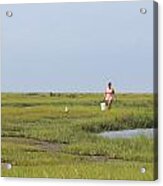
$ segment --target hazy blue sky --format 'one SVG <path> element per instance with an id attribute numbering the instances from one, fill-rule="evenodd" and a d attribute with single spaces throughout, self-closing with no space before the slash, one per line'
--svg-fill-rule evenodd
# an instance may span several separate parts
<path id="1" fill-rule="evenodd" d="M 65 92 L 82 91 L 95 92 L 103 91 L 107 82 L 107 78 L 112 81 L 117 91 L 124 92 L 153 92 L 153 1 L 139 1 L 137 2 L 109 2 L 87 3 L 68 3 L 44 4 L 4 5 L 2 8 L 2 69 L 2 91 L 12 92 L 21 91 L 60 91 Z M 10 18 L 5 15 L 7 10 L 12 10 L 13 16 Z M 142 7 L 147 9 L 147 14 L 144 15 L 139 12 Z"/>

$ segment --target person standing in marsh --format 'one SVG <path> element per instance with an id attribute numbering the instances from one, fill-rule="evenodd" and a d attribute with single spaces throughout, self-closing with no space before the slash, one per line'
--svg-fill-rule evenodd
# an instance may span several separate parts
<path id="1" fill-rule="evenodd" d="M 115 91 L 113 87 L 112 89 L 112 84 L 113 83 L 109 82 L 107 87 L 106 88 L 104 95 L 104 99 L 106 104 L 108 107 L 108 109 L 110 109 L 115 96 Z"/>

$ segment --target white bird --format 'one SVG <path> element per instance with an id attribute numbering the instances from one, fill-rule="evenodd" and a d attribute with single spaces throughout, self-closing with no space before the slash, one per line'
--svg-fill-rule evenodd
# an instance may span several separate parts
<path id="1" fill-rule="evenodd" d="M 69 111 L 67 105 L 65 108 L 65 112 L 68 112 Z"/>

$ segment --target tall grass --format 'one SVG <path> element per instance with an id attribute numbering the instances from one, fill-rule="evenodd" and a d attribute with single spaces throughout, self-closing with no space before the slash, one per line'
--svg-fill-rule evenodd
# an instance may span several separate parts
<path id="1" fill-rule="evenodd" d="M 112 109 L 104 112 L 100 111 L 100 102 L 103 98 L 103 94 L 68 94 L 54 93 L 50 94 L 46 93 L 28 93 L 26 94 L 2 93 L 2 166 L 2 176 L 36 177 L 87 178 L 108 179 L 133 179 L 150 180 L 154 179 L 154 174 L 153 170 L 154 164 L 154 143 L 152 138 L 138 137 L 130 139 L 105 139 L 95 134 L 107 130 L 115 130 L 141 128 L 150 128 L 154 127 L 153 95 L 149 94 L 121 94 L 117 95 L 117 101 L 113 103 Z M 141 175 L 139 170 L 141 166 L 148 166 L 148 171 L 145 175 Z M 5 164 L 9 162 L 13 165 L 12 170 L 5 170 Z M 65 112 L 65 107 L 68 107 L 68 112 Z"/>

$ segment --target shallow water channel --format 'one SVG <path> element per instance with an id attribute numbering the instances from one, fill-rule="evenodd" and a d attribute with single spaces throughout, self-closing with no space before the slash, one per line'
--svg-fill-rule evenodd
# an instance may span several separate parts
<path id="1" fill-rule="evenodd" d="M 105 137 L 106 138 L 130 138 L 139 136 L 143 136 L 151 138 L 155 137 L 154 136 L 155 133 L 156 135 L 156 131 L 157 129 L 152 128 L 140 129 L 142 128 L 138 128 L 136 129 L 131 129 L 116 131 L 108 131 L 102 132 L 98 135 Z"/>

